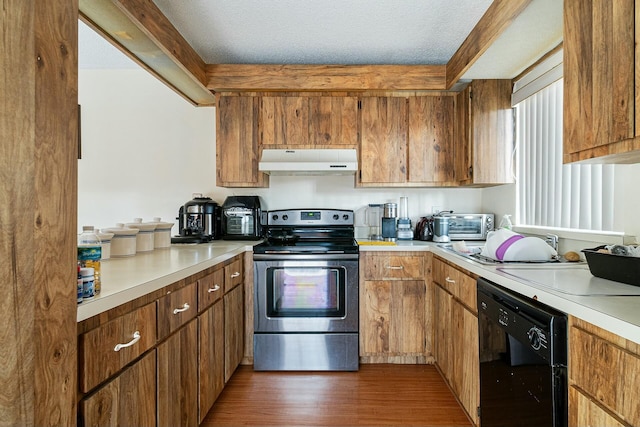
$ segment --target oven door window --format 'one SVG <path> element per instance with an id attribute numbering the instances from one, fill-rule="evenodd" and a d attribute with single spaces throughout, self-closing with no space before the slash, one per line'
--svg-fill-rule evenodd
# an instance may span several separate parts
<path id="1" fill-rule="evenodd" d="M 482 221 L 477 218 L 469 219 L 471 218 L 458 217 L 450 218 L 450 234 L 477 235 L 482 235 Z"/>
<path id="2" fill-rule="evenodd" d="M 267 316 L 272 317 L 344 317 L 346 313 L 345 300 L 346 284 L 346 270 L 342 267 L 269 267 L 267 271 Z"/>

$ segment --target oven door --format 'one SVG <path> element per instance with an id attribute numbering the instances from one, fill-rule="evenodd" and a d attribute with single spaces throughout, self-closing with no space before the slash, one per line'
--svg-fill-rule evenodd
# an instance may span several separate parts
<path id="1" fill-rule="evenodd" d="M 449 232 L 448 234 L 451 240 L 486 240 L 486 226 L 482 215 L 473 215 L 447 215 L 449 218 Z"/>
<path id="2" fill-rule="evenodd" d="M 254 305 L 254 327 L 256 333 L 293 332 L 358 332 L 358 260 L 349 255 L 287 255 L 271 257 L 254 261 L 254 283 L 256 299 Z"/>

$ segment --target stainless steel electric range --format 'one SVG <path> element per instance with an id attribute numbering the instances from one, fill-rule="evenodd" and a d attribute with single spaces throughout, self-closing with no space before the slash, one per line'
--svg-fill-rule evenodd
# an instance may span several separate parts
<path id="1" fill-rule="evenodd" d="M 254 370 L 325 371 L 356 371 L 359 365 L 358 337 L 358 246 L 354 238 L 354 212 L 349 210 L 329 209 L 290 209 L 267 212 L 266 241 L 254 247 Z"/>

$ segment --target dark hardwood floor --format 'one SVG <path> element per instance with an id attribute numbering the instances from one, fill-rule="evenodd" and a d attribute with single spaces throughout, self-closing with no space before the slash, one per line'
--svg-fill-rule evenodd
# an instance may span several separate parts
<path id="1" fill-rule="evenodd" d="M 251 366 L 240 366 L 227 385 L 201 425 L 206 427 L 219 426 L 433 426 L 468 427 L 472 425 L 433 365 L 407 365 L 363 364 L 358 372 L 254 372 Z"/>

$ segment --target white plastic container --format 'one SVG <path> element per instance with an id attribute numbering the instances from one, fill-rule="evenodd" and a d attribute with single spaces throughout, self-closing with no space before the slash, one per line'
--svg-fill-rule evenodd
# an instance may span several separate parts
<path id="1" fill-rule="evenodd" d="M 142 218 L 134 218 L 134 222 L 126 224 L 129 228 L 134 228 L 140 230 L 136 237 L 136 252 L 148 252 L 154 250 L 154 232 L 156 227 L 156 223 L 151 222 L 145 223 L 142 222 Z"/>
<path id="2" fill-rule="evenodd" d="M 121 223 L 117 223 L 115 227 L 101 230 L 106 233 L 113 233 L 114 235 L 111 241 L 111 258 L 134 256 L 136 253 L 136 236 L 139 232 L 139 229 L 135 228 L 130 228 Z"/>
<path id="3" fill-rule="evenodd" d="M 156 225 L 154 232 L 154 249 L 160 249 L 169 248 L 171 244 L 171 230 L 174 223 L 162 222 L 160 217 L 154 217 L 153 221 Z"/>
<path id="4" fill-rule="evenodd" d="M 99 238 L 101 242 L 102 252 L 101 260 L 106 260 L 110 258 L 111 250 L 111 241 L 115 234 L 110 232 L 105 232 L 103 230 L 97 233 Z"/>

